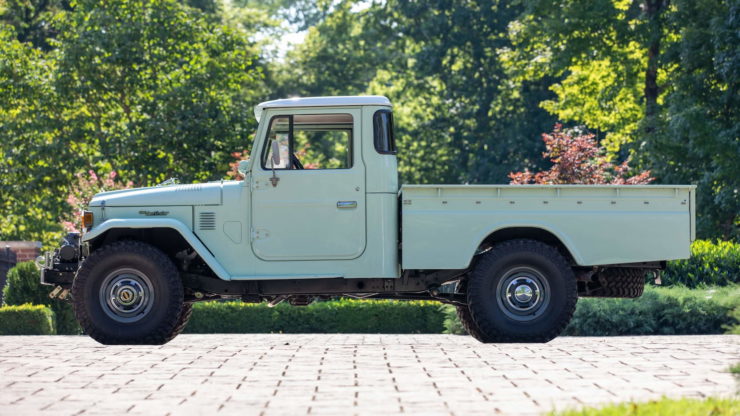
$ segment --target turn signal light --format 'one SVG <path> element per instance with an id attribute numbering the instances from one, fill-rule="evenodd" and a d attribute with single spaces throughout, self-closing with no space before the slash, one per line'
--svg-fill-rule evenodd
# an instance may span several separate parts
<path id="1" fill-rule="evenodd" d="M 84 229 L 88 229 L 92 228 L 93 224 L 93 218 L 94 220 L 93 213 L 90 211 L 83 211 L 81 216 L 82 222 L 82 228 Z"/>

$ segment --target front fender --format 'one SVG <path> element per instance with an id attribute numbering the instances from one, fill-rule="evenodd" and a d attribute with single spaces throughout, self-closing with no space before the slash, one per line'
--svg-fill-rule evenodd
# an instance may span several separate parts
<path id="1" fill-rule="evenodd" d="M 101 236 L 108 231 L 115 229 L 124 229 L 169 228 L 177 231 L 204 261 L 218 277 L 224 280 L 231 280 L 231 276 L 222 266 L 195 234 L 183 223 L 177 219 L 167 218 L 155 218 L 153 219 L 110 219 L 105 221 L 93 229 L 82 236 L 82 242 L 90 242 Z"/>

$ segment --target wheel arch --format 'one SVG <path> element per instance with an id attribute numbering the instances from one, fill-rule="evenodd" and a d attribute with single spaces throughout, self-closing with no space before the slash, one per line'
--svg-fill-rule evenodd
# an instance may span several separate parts
<path id="1" fill-rule="evenodd" d="M 528 239 L 541 242 L 555 247 L 574 265 L 583 263 L 580 254 L 568 240 L 561 234 L 547 227 L 541 226 L 505 226 L 492 231 L 483 238 L 478 245 L 477 252 L 481 252 L 502 242 L 517 239 Z"/>
<path id="2" fill-rule="evenodd" d="M 165 218 L 166 219 L 111 219 L 102 223 L 89 232 L 83 235 L 82 240 L 90 245 L 91 251 L 113 242 L 128 239 L 140 241 L 150 244 L 160 249 L 172 258 L 176 252 L 189 248 L 195 251 L 217 277 L 224 280 L 230 280 L 230 275 L 201 241 L 185 224 L 178 220 Z"/>

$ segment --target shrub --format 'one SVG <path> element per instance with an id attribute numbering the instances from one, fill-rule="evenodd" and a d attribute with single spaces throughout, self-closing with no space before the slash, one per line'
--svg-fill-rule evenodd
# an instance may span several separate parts
<path id="1" fill-rule="evenodd" d="M 729 331 L 726 333 L 740 335 L 740 304 L 734 308 L 730 314 L 730 317 L 734 320 L 734 324 L 727 325 L 726 328 Z"/>
<path id="2" fill-rule="evenodd" d="M 739 316 L 732 317 L 731 311 L 740 305 L 740 286 L 731 286 L 712 289 L 689 289 L 681 287 L 667 288 L 647 287 L 642 297 L 635 299 L 587 298 L 579 299 L 574 317 L 562 335 L 585 336 L 646 335 L 690 334 L 717 334 L 738 323 Z M 446 333 L 463 334 L 464 332 L 458 323 L 452 324 L 457 318 L 453 307 L 446 307 Z"/>
<path id="3" fill-rule="evenodd" d="M 3 301 L 4 305 L 20 305 L 28 303 L 36 305 L 40 305 L 49 306 L 54 313 L 56 324 L 55 328 L 57 334 L 77 334 L 81 333 L 81 329 L 76 321 L 71 304 L 55 299 L 50 299 L 48 295 L 53 287 L 40 284 L 39 270 L 33 262 L 24 262 L 18 264 L 8 272 L 6 285 L 3 291 Z"/>
<path id="4" fill-rule="evenodd" d="M 528 171 L 510 173 L 511 184 L 616 184 L 620 185 L 647 184 L 654 180 L 648 170 L 632 176 L 628 161 L 616 165 L 612 163 L 606 153 L 606 149 L 600 146 L 594 134 L 584 133 L 575 129 L 563 129 L 562 124 L 556 124 L 552 133 L 542 135 L 546 150 L 542 156 L 551 160 L 552 166 L 547 170 L 535 173 Z"/>
<path id="5" fill-rule="evenodd" d="M 665 288 L 647 288 L 642 297 L 635 299 L 617 299 L 589 298 L 579 300 L 577 310 L 571 323 L 565 330 L 564 335 L 598 336 L 623 335 L 713 334 L 723 333 L 726 325 L 732 325 L 735 321 L 729 314 L 733 307 L 740 304 L 740 288 L 734 287 L 711 289 L 689 289 L 681 287 Z"/>
<path id="6" fill-rule="evenodd" d="M 48 306 L 24 304 L 22 305 L 0 307 L 0 335 L 52 335 L 56 333 L 54 322 L 54 313 Z"/>
<path id="7" fill-rule="evenodd" d="M 444 328 L 444 315 L 438 303 L 429 301 L 410 301 L 360 300 L 341 299 L 323 302 L 317 302 L 305 307 L 294 307 L 283 303 L 273 308 L 268 308 L 266 304 L 248 304 L 237 302 L 208 302 L 196 304 L 190 321 L 184 331 L 188 333 L 379 333 L 441 333 Z"/>
<path id="8" fill-rule="evenodd" d="M 691 257 L 685 260 L 669 261 L 661 277 L 662 285 L 684 285 L 688 287 L 697 287 L 707 285 L 713 285 L 722 286 L 735 283 L 740 283 L 740 243 L 725 241 L 719 241 L 715 243 L 705 240 L 698 240 L 691 244 Z"/>

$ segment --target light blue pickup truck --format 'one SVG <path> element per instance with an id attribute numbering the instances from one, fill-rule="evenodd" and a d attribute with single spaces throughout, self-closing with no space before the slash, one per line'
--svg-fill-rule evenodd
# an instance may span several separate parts
<path id="1" fill-rule="evenodd" d="M 96 194 L 83 216 L 83 234 L 69 233 L 60 248 L 47 254 L 41 276 L 42 283 L 55 286 L 52 296 L 71 299 L 78 320 L 86 333 L 103 344 L 163 344 L 177 335 L 187 323 L 194 302 L 217 299 L 306 305 L 314 300 L 336 296 L 395 299 L 431 299 L 455 305 L 468 332 L 482 342 L 546 342 L 557 336 L 571 319 L 578 297 L 639 297 L 648 271 L 662 269 L 666 260 L 687 258 L 695 232 L 695 190 L 693 186 L 617 186 L 399 185 L 391 103 L 383 96 L 287 98 L 261 103 L 254 110 L 259 123 L 250 159 L 238 165 L 244 179 L 187 185 L 169 185 Z"/>

